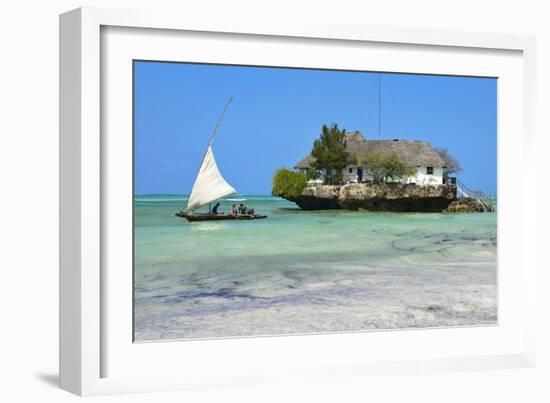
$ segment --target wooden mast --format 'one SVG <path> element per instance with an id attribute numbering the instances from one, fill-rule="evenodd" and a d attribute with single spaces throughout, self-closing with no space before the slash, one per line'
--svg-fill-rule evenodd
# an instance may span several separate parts
<path id="1" fill-rule="evenodd" d="M 220 126 L 224 116 L 229 106 L 233 99 L 233 96 L 231 96 L 226 105 L 219 118 L 212 134 L 209 142 L 208 145 L 211 146 L 214 138 Z M 206 156 L 206 152 L 205 150 L 205 154 Z M 203 159 L 204 161 L 204 156 Z M 201 163 L 202 165 L 202 160 Z"/>
<path id="2" fill-rule="evenodd" d="M 197 177 L 199 173 L 209 148 L 211 146 L 223 119 L 224 116 L 229 106 L 233 99 L 233 95 L 232 97 L 231 95 L 223 110 L 217 122 L 204 153 L 203 158 L 202 157 L 197 173 Z M 209 203 L 209 213 L 211 213 L 211 203 Z M 184 211 L 188 209 L 186 208 L 185 207 Z"/>
<path id="3" fill-rule="evenodd" d="M 379 71 L 378 76 L 378 131 L 379 141 L 381 138 L 381 74 Z"/>

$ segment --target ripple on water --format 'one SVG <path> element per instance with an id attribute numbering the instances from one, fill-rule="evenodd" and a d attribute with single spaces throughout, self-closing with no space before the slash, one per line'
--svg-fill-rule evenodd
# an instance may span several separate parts
<path id="1" fill-rule="evenodd" d="M 488 324 L 496 323 L 496 216 L 491 214 L 454 216 L 437 214 L 390 214 L 339 212 L 305 212 L 292 208 L 292 204 L 273 198 L 250 200 L 258 212 L 270 217 L 255 223 L 230 222 L 190 224 L 173 216 L 173 212 L 181 208 L 181 198 L 159 202 L 150 199 L 143 205 L 136 204 L 135 259 L 135 338 L 141 340 L 338 331 Z"/>

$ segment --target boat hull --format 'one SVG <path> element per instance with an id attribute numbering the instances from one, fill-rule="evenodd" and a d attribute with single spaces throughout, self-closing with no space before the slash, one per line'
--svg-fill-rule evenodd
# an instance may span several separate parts
<path id="1" fill-rule="evenodd" d="M 239 215 L 219 214 L 188 214 L 184 212 L 177 212 L 175 215 L 179 217 L 187 219 L 190 222 L 215 221 L 232 220 L 248 220 L 263 219 L 268 217 L 265 215 L 257 215 L 243 214 Z"/>

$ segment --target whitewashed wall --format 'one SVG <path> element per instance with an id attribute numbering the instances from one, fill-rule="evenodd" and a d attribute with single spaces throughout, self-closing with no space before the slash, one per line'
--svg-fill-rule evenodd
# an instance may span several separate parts
<path id="1" fill-rule="evenodd" d="M 439 167 L 434 167 L 433 174 L 427 175 L 427 166 L 420 166 L 416 168 L 416 175 L 405 178 L 402 182 L 409 183 L 414 183 L 420 186 L 442 184 L 443 182 L 443 168 Z M 342 174 L 344 182 L 354 183 L 357 182 L 357 174 L 358 166 L 353 165 L 347 167 L 342 170 Z M 363 170 L 363 174 L 362 181 L 372 180 L 372 176 L 368 175 L 367 176 Z"/>
<path id="2" fill-rule="evenodd" d="M 421 166 L 417 167 L 417 171 L 415 177 L 409 177 L 408 180 L 409 183 L 413 182 L 419 185 L 426 185 L 443 184 L 443 168 L 439 167 L 434 167 L 433 174 L 427 175 L 427 166 Z"/>
<path id="3" fill-rule="evenodd" d="M 352 165 L 354 166 L 349 166 L 345 168 L 342 170 L 342 174 L 344 182 L 351 182 L 353 183 L 358 181 L 357 173 L 358 171 L 358 166 Z M 368 175 L 367 176 L 363 170 L 363 174 L 362 179 L 363 181 L 368 180 L 372 180 L 372 177 Z M 350 171 L 351 168 L 351 173 Z"/>

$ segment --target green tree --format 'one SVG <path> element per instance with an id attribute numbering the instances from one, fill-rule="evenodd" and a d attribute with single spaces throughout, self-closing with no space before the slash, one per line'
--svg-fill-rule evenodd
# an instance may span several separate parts
<path id="1" fill-rule="evenodd" d="M 381 153 L 377 152 L 370 152 L 359 157 L 358 160 L 359 164 L 363 169 L 364 173 L 372 177 L 374 182 L 379 183 L 383 181 L 385 172 L 384 165 L 384 159 Z"/>
<path id="2" fill-rule="evenodd" d="M 285 168 L 277 170 L 274 175 L 272 187 L 272 195 L 287 198 L 295 198 L 299 196 L 307 185 L 307 179 L 305 175 Z"/>
<path id="3" fill-rule="evenodd" d="M 394 153 L 384 158 L 383 163 L 383 174 L 386 181 L 393 181 L 400 178 L 413 175 L 415 172 L 415 170 L 403 163 L 397 154 Z"/>
<path id="4" fill-rule="evenodd" d="M 313 168 L 309 168 L 305 173 L 307 180 L 311 180 L 318 179 L 321 177 L 321 172 Z"/>
<path id="5" fill-rule="evenodd" d="M 402 177 L 414 175 L 415 170 L 403 163 L 397 154 L 395 153 L 385 156 L 378 152 L 371 152 L 359 157 L 359 163 L 363 168 L 364 172 L 368 175 L 372 176 L 374 183 L 381 183 L 385 181 L 393 181 Z"/>
<path id="6" fill-rule="evenodd" d="M 350 156 L 346 149 L 346 133 L 345 129 L 340 130 L 335 123 L 331 126 L 323 125 L 321 134 L 319 139 L 315 140 L 313 146 L 311 153 L 315 160 L 312 164 L 312 168 L 317 171 L 323 170 L 325 173 L 324 178 L 326 184 L 336 184 L 342 182 L 342 170 L 349 162 Z"/>

